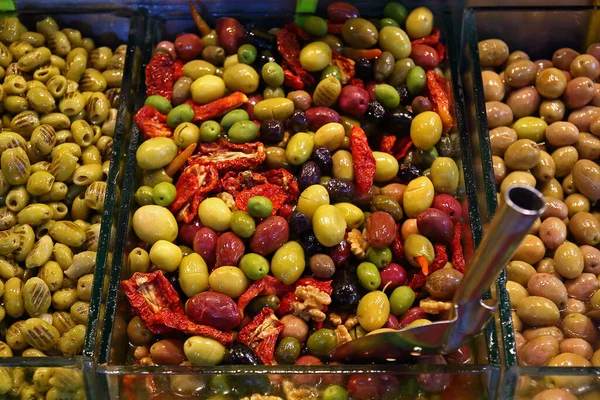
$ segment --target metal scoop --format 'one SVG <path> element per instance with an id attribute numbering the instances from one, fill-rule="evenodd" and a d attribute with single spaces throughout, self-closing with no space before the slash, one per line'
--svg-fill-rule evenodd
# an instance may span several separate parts
<path id="1" fill-rule="evenodd" d="M 446 354 L 456 350 L 473 336 L 479 333 L 492 317 L 495 310 L 495 304 L 491 305 L 480 300 L 497 278 L 502 269 L 511 258 L 522 240 L 529 232 L 532 226 L 545 209 L 545 202 L 540 192 L 533 188 L 522 186 L 513 186 L 507 190 L 503 204 L 496 213 L 487 232 L 473 257 L 460 286 L 453 299 L 454 306 L 449 319 L 400 331 L 390 330 L 370 334 L 337 347 L 328 355 L 335 360 L 349 362 L 395 361 L 425 354 Z"/>

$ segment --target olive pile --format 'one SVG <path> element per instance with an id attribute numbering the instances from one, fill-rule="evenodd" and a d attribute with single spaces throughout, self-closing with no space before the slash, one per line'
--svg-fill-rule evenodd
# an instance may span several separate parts
<path id="1" fill-rule="evenodd" d="M 519 51 L 510 52 L 505 42 L 493 39 L 480 42 L 479 47 L 486 104 L 495 180 L 501 193 L 514 183 L 537 187 L 545 197 L 547 208 L 540 220 L 525 239 L 506 268 L 509 280 L 506 287 L 510 295 L 519 364 L 530 366 L 600 366 L 599 340 L 597 323 L 600 306 L 599 276 L 600 272 L 600 210 L 598 206 L 600 198 L 600 83 L 595 83 L 600 75 L 600 43 L 591 44 L 584 55 L 568 48 L 558 49 L 549 60 L 531 61 L 526 53 Z M 550 384 L 558 388 L 580 390 L 591 383 L 589 378 L 551 377 Z M 541 393 L 537 397 L 547 399 L 571 398 L 560 389 Z M 522 395 L 531 395 L 542 388 L 525 385 Z"/>
<path id="2" fill-rule="evenodd" d="M 121 45 L 114 52 L 108 47 L 96 47 L 91 38 L 83 38 L 78 29 L 60 29 L 56 21 L 49 17 L 36 23 L 36 31 L 29 31 L 16 17 L 0 19 L 0 89 L 1 111 L 0 154 L 0 357 L 76 356 L 80 354 L 84 344 L 100 230 L 100 224 L 112 147 L 126 47 Z M 44 368 L 30 370 L 2 367 L 0 371 L 0 395 L 10 398 L 85 399 L 81 374 L 76 370 Z"/>
<path id="3" fill-rule="evenodd" d="M 363 19 L 355 7 L 339 1 L 328 6 L 329 22 L 339 24 L 341 35 L 328 34 L 328 22 L 317 16 L 307 17 L 301 27 L 308 39 L 299 39 L 297 63 L 315 84 L 305 84 L 302 90 L 291 90 L 277 37 L 285 27 L 262 31 L 227 17 L 218 21 L 214 31 L 180 34 L 174 42 L 160 41 L 147 68 L 180 63 L 183 76 L 175 79 L 170 93 L 151 91 L 135 120 L 146 137 L 135 153 L 142 180 L 134 196 L 137 206 L 130 221 L 140 244 L 128 250 L 125 288 L 161 274 L 172 284 L 185 308 L 185 317 L 198 324 L 238 334 L 265 310 L 273 309 L 283 330 L 272 339 L 276 349 L 235 341 L 225 345 L 215 338 L 196 334 L 166 335 L 147 325 L 147 315 L 160 309 L 162 301 L 147 298 L 131 301 L 142 289 L 125 292 L 132 306 L 127 331 L 130 346 L 127 361 L 139 365 L 179 365 L 260 364 L 309 365 L 322 364 L 331 350 L 345 342 L 383 328 L 401 329 L 430 323 L 442 317 L 464 275 L 449 262 L 437 260 L 440 250 L 451 259 L 456 224 L 462 222 L 462 207 L 454 197 L 459 194 L 460 174 L 456 159 L 460 154 L 450 112 L 441 117 L 432 96 L 448 96 L 438 54 L 431 46 L 410 43 L 433 34 L 433 13 L 424 6 L 409 12 L 398 2 L 389 2 L 380 21 Z M 156 381 L 163 391 L 187 395 L 250 395 L 247 385 L 230 383 L 227 377 L 199 378 L 193 382 L 178 378 Z M 377 388 L 360 392 L 359 385 L 373 385 L 359 378 L 328 390 L 326 380 L 311 383 L 317 393 L 325 389 L 322 399 L 372 399 Z M 286 295 L 265 289 L 241 311 L 240 298 L 260 280 L 286 285 L 298 296 L 287 313 L 281 311 L 287 302 Z M 358 127 L 366 133 L 374 160 L 373 171 L 356 169 L 361 160 L 352 141 Z M 286 177 L 278 189 L 287 191 L 282 202 L 273 194 L 258 192 L 240 203 L 241 194 L 262 187 L 272 176 Z M 248 102 L 208 119 L 195 116 L 232 96 L 247 97 Z M 239 153 L 238 147 L 264 145 L 264 160 L 245 170 L 236 169 L 235 161 L 251 159 L 253 152 Z M 232 159 L 231 168 L 209 172 L 208 150 L 228 146 L 219 163 Z M 466 346 L 457 355 L 423 360 L 440 364 L 473 362 L 472 352 Z M 439 381 L 419 380 L 419 391 L 441 392 L 451 387 L 448 378 Z M 382 133 L 409 144 L 406 151 L 379 148 Z M 182 208 L 176 205 L 190 192 L 202 195 L 196 211 L 191 200 Z M 359 194 L 360 174 L 373 174 L 373 184 Z M 389 376 L 389 398 L 396 398 L 399 382 Z M 408 285 L 421 270 L 425 275 L 418 291 Z M 338 64 L 339 55 L 354 67 L 354 77 Z M 194 154 L 185 165 L 177 160 L 190 149 Z M 158 87 L 147 69 L 147 89 Z M 221 183 L 203 192 L 216 174 Z M 317 286 L 294 286 L 311 277 Z M 148 312 L 139 312 L 139 303 L 152 304 Z M 265 393 L 277 389 L 266 380 Z M 429 87 L 432 75 L 441 88 Z M 154 289 L 156 299 L 164 295 L 163 291 Z M 145 115 L 154 115 L 152 122 L 146 122 Z M 185 220 L 188 210 L 194 210 L 189 220 Z M 436 263 L 435 273 L 426 269 Z"/>

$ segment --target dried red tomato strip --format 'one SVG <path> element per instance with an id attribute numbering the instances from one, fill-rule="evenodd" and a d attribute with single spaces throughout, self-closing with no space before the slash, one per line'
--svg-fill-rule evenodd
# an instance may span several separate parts
<path id="1" fill-rule="evenodd" d="M 187 224 L 191 222 L 195 217 L 200 203 L 207 195 L 207 194 L 220 187 L 218 172 L 213 164 L 207 164 L 201 165 L 195 164 L 185 168 L 175 185 L 176 189 L 176 197 L 169 209 L 175 214 L 177 219 Z"/>
<path id="2" fill-rule="evenodd" d="M 251 300 L 260 295 L 272 295 L 274 294 L 279 296 L 288 293 L 292 290 L 291 286 L 285 284 L 274 277 L 269 275 L 268 275 L 263 278 L 254 282 L 238 299 L 237 305 L 241 315 L 243 316 L 245 307 L 249 304 Z"/>
<path id="3" fill-rule="evenodd" d="M 277 40 L 278 50 L 285 62 L 284 65 L 284 81 L 287 86 L 289 82 L 299 87 L 299 81 L 293 78 L 294 76 L 298 78 L 304 86 L 312 86 L 314 83 L 314 77 L 304 70 L 299 62 L 300 46 L 297 40 L 296 35 L 293 31 L 284 28 L 277 34 Z"/>
<path id="4" fill-rule="evenodd" d="M 433 28 L 432 33 L 429 35 L 423 38 L 418 39 L 411 42 L 412 47 L 413 46 L 418 45 L 426 45 L 433 46 L 439 43 L 440 41 L 441 33 L 439 29 L 437 28 Z"/>
<path id="5" fill-rule="evenodd" d="M 364 84 L 363 80 L 362 80 L 358 78 L 354 78 L 350 81 L 349 85 L 356 86 L 364 89 L 365 88 L 365 84 Z"/>
<path id="6" fill-rule="evenodd" d="M 234 341 L 234 333 L 226 333 L 209 326 L 196 324 L 187 317 L 177 292 L 160 270 L 152 273 L 135 273 L 131 279 L 122 281 L 124 291 L 131 305 L 149 330 L 156 334 L 168 334 L 178 331 L 190 335 L 199 335 L 213 338 L 226 346 Z"/>
<path id="7" fill-rule="evenodd" d="M 163 53 L 156 53 L 151 59 L 145 70 L 146 84 L 146 96 L 157 95 L 163 96 L 170 101 L 172 97 L 172 91 L 174 83 L 174 65 L 170 55 Z"/>
<path id="8" fill-rule="evenodd" d="M 401 238 L 402 238 L 401 233 L 401 224 L 397 223 L 396 226 L 396 234 L 394 238 L 394 240 L 392 244 L 392 250 L 396 261 L 403 260 L 405 259 L 404 245 Z"/>
<path id="9" fill-rule="evenodd" d="M 285 29 L 291 32 L 298 37 L 303 40 L 306 41 L 310 40 L 310 36 L 306 31 L 301 28 L 294 22 L 283 25 Z"/>
<path id="10" fill-rule="evenodd" d="M 173 135 L 173 131 L 166 125 L 167 116 L 162 114 L 155 108 L 146 104 L 138 111 L 134 117 L 134 120 L 142 133 L 145 139 L 156 137 L 170 137 Z"/>
<path id="11" fill-rule="evenodd" d="M 266 159 L 266 153 L 264 144 L 260 142 L 256 142 L 243 144 L 233 144 L 224 139 L 220 139 L 215 142 L 200 144 L 198 153 L 190 158 L 189 164 L 203 164 L 212 163 L 219 172 L 234 170 L 237 171 L 259 166 Z"/>
<path id="12" fill-rule="evenodd" d="M 391 154 L 397 139 L 397 137 L 392 135 L 384 135 L 381 140 L 380 149 L 381 152 L 385 152 Z"/>
<path id="13" fill-rule="evenodd" d="M 363 57 L 369 60 L 373 60 L 382 55 L 382 51 L 379 49 L 357 49 L 346 47 L 343 50 L 343 55 L 351 59 L 355 60 L 361 57 Z"/>
<path id="14" fill-rule="evenodd" d="M 235 92 L 230 95 L 225 97 L 203 105 L 198 104 L 192 100 L 185 101 L 185 103 L 190 105 L 194 111 L 194 115 L 193 122 L 203 121 L 213 119 L 221 116 L 232 110 L 237 108 L 248 102 L 247 96 L 241 92 Z"/>
<path id="15" fill-rule="evenodd" d="M 363 194 L 368 193 L 373 183 L 375 172 L 376 163 L 371 149 L 370 149 L 366 135 L 362 129 L 358 126 L 354 126 L 351 131 L 350 136 L 350 149 L 352 154 L 354 165 L 355 179 L 358 193 Z"/>
<path id="16" fill-rule="evenodd" d="M 274 311 L 268 307 L 264 307 L 259 314 L 256 315 L 250 324 L 246 325 L 240 332 L 238 336 L 238 341 L 246 345 L 252 349 L 265 365 L 270 365 L 275 364 L 274 357 L 275 345 L 279 335 L 284 327 L 274 314 Z"/>
<path id="17" fill-rule="evenodd" d="M 284 84 L 290 88 L 296 90 L 301 90 L 304 88 L 304 84 L 301 78 L 295 75 L 294 75 L 293 71 L 289 68 L 289 64 L 285 62 L 282 64 L 284 72 Z"/>
<path id="18" fill-rule="evenodd" d="M 338 67 L 342 75 L 341 83 L 345 84 L 349 82 L 354 78 L 355 74 L 355 68 L 354 66 L 355 62 L 349 58 L 345 57 L 333 50 L 332 51 L 332 59 L 331 64 Z"/>
<path id="19" fill-rule="evenodd" d="M 448 257 L 445 246 L 437 243 L 434 247 L 435 253 L 435 257 L 433 263 L 429 267 L 429 274 L 443 268 L 448 262 Z M 414 275 L 409 284 L 412 289 L 415 290 L 423 286 L 426 282 L 427 278 L 421 270 L 418 273 Z"/>
<path id="20" fill-rule="evenodd" d="M 463 250 L 461 242 L 461 237 L 462 225 L 459 221 L 455 225 L 455 234 L 454 238 L 451 243 L 452 253 L 452 264 L 454 268 L 462 273 L 465 273 L 465 261 L 463 253 Z"/>
<path id="21" fill-rule="evenodd" d="M 183 61 L 179 60 L 176 60 L 174 63 L 174 80 L 175 82 L 180 78 L 184 76 L 183 69 L 184 64 Z"/>
<path id="22" fill-rule="evenodd" d="M 395 154 L 395 158 L 398 160 L 405 157 L 408 153 L 413 145 L 413 143 L 409 136 L 398 139 L 394 147 Z"/>
<path id="23" fill-rule="evenodd" d="M 433 70 L 431 70 L 426 73 L 427 85 L 434 110 L 440 117 L 442 121 L 443 129 L 444 133 L 448 133 L 453 124 L 453 119 L 450 113 L 450 104 L 448 95 L 444 88 L 448 83 Z"/>
<path id="24" fill-rule="evenodd" d="M 440 63 L 445 59 L 446 53 L 446 48 L 443 44 L 439 43 L 437 43 L 435 47 L 435 49 L 438 55 L 438 62 Z"/>
<path id="25" fill-rule="evenodd" d="M 245 190 L 237 195 L 235 199 L 235 204 L 238 209 L 247 211 L 247 203 L 250 198 L 256 196 L 263 196 L 269 198 L 273 205 L 273 209 L 271 215 L 275 215 L 275 214 L 287 200 L 287 195 L 285 191 L 282 187 L 269 183 L 259 185 L 255 186 L 250 189 Z"/>
<path id="26" fill-rule="evenodd" d="M 339 23 L 332 23 L 328 21 L 327 22 L 327 30 L 328 34 L 337 35 L 341 35 L 343 29 L 343 25 L 345 24 Z"/>
<path id="27" fill-rule="evenodd" d="M 294 210 L 294 208 L 292 205 L 288 204 L 285 204 L 279 209 L 278 214 L 278 215 L 287 220 L 292 214 Z"/>
<path id="28" fill-rule="evenodd" d="M 297 181 L 295 176 L 285 169 L 282 168 L 278 169 L 273 169 L 265 171 L 262 175 L 266 177 L 268 182 L 279 186 L 283 188 L 287 195 L 287 199 L 286 202 L 292 202 L 296 201 L 299 193 L 299 189 Z"/>

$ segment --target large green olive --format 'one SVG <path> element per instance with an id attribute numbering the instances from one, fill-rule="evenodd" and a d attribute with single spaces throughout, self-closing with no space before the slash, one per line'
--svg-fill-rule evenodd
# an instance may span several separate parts
<path id="1" fill-rule="evenodd" d="M 259 101 L 254 107 L 254 113 L 257 119 L 261 121 L 274 120 L 285 121 L 291 116 L 294 110 L 294 104 L 291 100 L 283 98 L 275 98 Z"/>
<path id="2" fill-rule="evenodd" d="M 410 39 L 404 30 L 400 28 L 392 26 L 386 26 L 381 31 L 379 35 L 379 44 L 382 50 L 390 52 L 396 60 L 400 60 L 409 57 L 412 49 Z"/>
<path id="3" fill-rule="evenodd" d="M 459 171 L 456 163 L 451 157 L 438 157 L 433 162 L 430 169 L 432 183 L 437 193 L 445 193 L 452 194 L 457 190 L 459 183 Z"/>
<path id="4" fill-rule="evenodd" d="M 300 244 L 294 241 L 292 241 L 285 244 L 277 250 L 273 256 L 271 263 L 271 271 L 274 276 L 285 284 L 290 285 L 294 283 L 303 274 L 305 267 L 305 259 L 304 250 Z"/>
<path id="5" fill-rule="evenodd" d="M 332 55 L 330 46 L 323 42 L 312 42 L 305 46 L 300 53 L 299 60 L 303 68 L 308 71 L 313 72 L 321 71 L 330 64 Z"/>
<path id="6" fill-rule="evenodd" d="M 375 177 L 374 178 L 376 182 L 385 182 L 390 180 L 396 176 L 399 169 L 399 165 L 397 160 L 393 156 L 389 154 L 384 152 L 374 151 L 373 153 L 376 163 Z"/>
<path id="7" fill-rule="evenodd" d="M 204 225 L 216 231 L 224 231 L 229 229 L 232 217 L 232 213 L 228 206 L 220 199 L 215 197 L 206 199 L 202 202 L 198 208 L 198 215 L 203 225 Z"/>
<path id="8" fill-rule="evenodd" d="M 408 217 L 415 218 L 423 211 L 431 206 L 435 193 L 434 184 L 426 177 L 420 177 L 413 180 L 407 185 L 403 195 L 403 205 L 405 213 Z"/>
<path id="9" fill-rule="evenodd" d="M 307 161 L 312 153 L 314 146 L 314 141 L 313 136 L 307 133 L 299 132 L 292 136 L 288 143 L 286 147 L 286 157 L 289 163 L 293 165 L 300 165 Z M 282 99 L 271 99 L 274 100 L 284 100 Z"/>
<path id="10" fill-rule="evenodd" d="M 330 200 L 329 195 L 327 190 L 324 186 L 320 185 L 312 185 L 305 189 L 300 195 L 297 206 L 297 211 L 298 211 L 304 214 L 310 219 L 312 220 L 315 212 L 320 206 L 329 204 Z"/>
<path id="11" fill-rule="evenodd" d="M 247 289 L 250 284 L 249 281 L 244 273 L 241 269 L 234 266 L 222 266 L 213 270 L 208 279 L 209 286 L 213 291 L 225 294 L 233 299 L 235 299 L 242 295 Z"/>
<path id="12" fill-rule="evenodd" d="M 221 363 L 225 354 L 225 347 L 214 339 L 200 336 L 192 336 L 186 340 L 183 347 L 186 356 L 194 365 L 205 366 L 213 366 Z"/>
<path id="13" fill-rule="evenodd" d="M 373 47 L 377 42 L 379 35 L 377 28 L 368 20 L 361 18 L 351 18 L 344 23 L 342 31 L 342 36 L 347 43 L 353 48 L 364 49 Z"/>
<path id="14" fill-rule="evenodd" d="M 343 215 L 337 208 L 331 205 L 323 205 L 317 208 L 312 219 L 312 224 L 315 235 L 318 241 L 323 245 L 327 247 L 332 247 L 338 245 L 344 238 L 347 225 Z"/>
<path id="15" fill-rule="evenodd" d="M 226 85 L 223 79 L 214 75 L 206 75 L 198 78 L 191 84 L 190 89 L 191 94 L 194 101 L 200 104 L 205 104 L 221 98 L 225 95 Z"/>
<path id="16" fill-rule="evenodd" d="M 525 323 L 531 326 L 542 326 L 553 325 L 560 320 L 560 314 L 557 306 L 553 302 L 546 298 L 538 296 L 530 296 L 523 299 L 520 303 L 517 309 L 517 313 L 520 319 Z"/>
<path id="17" fill-rule="evenodd" d="M 259 83 L 259 75 L 254 68 L 249 65 L 241 63 L 238 63 L 226 68 L 223 74 L 223 79 L 227 88 L 233 91 L 239 91 L 248 94 L 255 92 L 257 90 Z"/>
<path id="18" fill-rule="evenodd" d="M 159 240 L 174 241 L 178 233 L 178 227 L 177 222 L 171 212 L 166 208 L 155 205 L 146 205 L 141 207 L 134 213 L 132 221 L 134 231 L 139 238 L 146 243 L 153 244 Z"/>
<path id="19" fill-rule="evenodd" d="M 154 170 L 166 166 L 174 159 L 178 152 L 178 148 L 176 143 L 172 139 L 164 137 L 154 137 L 143 142 L 136 151 L 136 159 L 138 164 L 142 169 L 149 170 Z"/>
<path id="20" fill-rule="evenodd" d="M 383 327 L 388 319 L 390 312 L 390 303 L 386 294 L 380 291 L 373 291 L 363 296 L 358 305 L 357 312 L 358 321 L 361 327 L 367 331 L 372 331 Z"/>

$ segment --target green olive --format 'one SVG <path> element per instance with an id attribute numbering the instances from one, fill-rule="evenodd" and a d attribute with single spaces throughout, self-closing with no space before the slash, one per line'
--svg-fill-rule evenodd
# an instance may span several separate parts
<path id="1" fill-rule="evenodd" d="M 376 163 L 375 177 L 374 178 L 376 182 L 385 182 L 390 180 L 394 178 L 397 174 L 399 169 L 399 165 L 397 160 L 393 156 L 389 154 L 384 152 L 374 151 L 373 153 Z"/>
<path id="2" fill-rule="evenodd" d="M 300 165 L 307 161 L 311 155 L 314 147 L 314 140 L 313 136 L 307 133 L 300 132 L 292 136 L 288 143 L 286 147 L 286 157 L 289 163 L 293 165 Z"/>
<path id="3" fill-rule="evenodd" d="M 373 291 L 366 294 L 360 301 L 357 308 L 357 316 L 360 326 L 367 331 L 372 331 L 383 327 L 388 319 L 390 312 L 390 303 L 387 296 L 382 291 Z"/>
<path id="4" fill-rule="evenodd" d="M 441 119 L 437 113 L 431 111 L 427 111 L 417 115 L 411 123 L 410 131 L 410 135 L 414 145 L 418 148 L 423 150 L 427 150 L 433 147 L 440 140 L 442 132 L 442 124 Z"/>
<path id="5" fill-rule="evenodd" d="M 434 26 L 434 17 L 432 12 L 428 8 L 424 7 L 418 7 L 413 10 L 408 16 L 406 20 L 406 30 L 409 37 L 413 40 L 417 39 L 422 38 L 429 35 L 432 31 Z"/>
<path id="6" fill-rule="evenodd" d="M 183 256 L 181 249 L 177 245 L 165 240 L 159 240 L 153 244 L 149 252 L 150 260 L 154 266 L 163 271 L 168 272 L 174 272 L 178 268 Z"/>
<path id="7" fill-rule="evenodd" d="M 425 237 L 421 235 L 417 234 L 411 234 L 405 239 L 404 248 L 406 258 L 410 264 L 418 268 L 421 267 L 416 257 L 424 257 L 429 265 L 434 262 L 434 250 L 433 246 L 429 240 Z"/>
<path id="8" fill-rule="evenodd" d="M 240 63 L 227 67 L 226 66 L 223 76 L 224 84 L 232 91 L 239 91 L 248 94 L 255 92 L 257 90 L 259 83 L 259 76 L 255 69 L 249 65 Z"/>
<path id="9" fill-rule="evenodd" d="M 174 159 L 178 152 L 178 147 L 174 140 L 164 137 L 155 137 L 144 141 L 136 151 L 136 159 L 140 168 L 147 170 L 154 170 L 166 166 Z"/>
<path id="10" fill-rule="evenodd" d="M 323 205 L 315 210 L 312 220 L 312 224 L 315 235 L 320 243 L 327 247 L 333 247 L 340 243 L 344 238 L 347 225 L 343 215 L 336 207 L 329 205 Z"/>
<path id="11" fill-rule="evenodd" d="M 373 23 L 363 18 L 351 18 L 344 23 L 342 31 L 342 36 L 347 43 L 354 48 L 363 49 L 372 48 L 377 42 L 379 35 L 377 29 Z"/>
<path id="12" fill-rule="evenodd" d="M 305 215 L 312 220 L 315 212 L 320 206 L 329 204 L 330 202 L 329 194 L 327 190 L 324 186 L 320 185 L 312 185 L 305 189 L 300 195 L 297 206 L 297 210 Z"/>
<path id="13" fill-rule="evenodd" d="M 459 171 L 455 161 L 451 158 L 447 157 L 437 157 L 431 165 L 431 180 L 437 193 L 445 193 L 452 194 L 457 190 L 459 183 Z"/>
<path id="14" fill-rule="evenodd" d="M 301 345 L 297 338 L 291 337 L 286 337 L 281 340 L 277 346 L 275 353 L 275 358 L 279 364 L 289 365 L 293 365 L 300 355 Z"/>
<path id="15" fill-rule="evenodd" d="M 406 32 L 400 28 L 392 26 L 386 26 L 379 32 L 379 44 L 382 50 L 391 53 L 397 61 L 398 60 L 409 57 L 412 49 L 410 39 Z"/>
<path id="16" fill-rule="evenodd" d="M 307 345 L 307 349 L 309 353 L 315 356 L 319 356 L 324 357 L 332 350 L 336 347 L 337 343 L 336 335 L 334 331 L 330 329 L 320 329 L 315 332 L 308 338 Z"/>
<path id="17" fill-rule="evenodd" d="M 304 250 L 299 243 L 292 241 L 286 243 L 275 252 L 271 261 L 271 270 L 273 275 L 282 282 L 287 285 L 293 284 L 303 274 L 305 267 L 305 261 Z"/>
<path id="18" fill-rule="evenodd" d="M 159 240 L 165 240 L 170 242 L 174 241 L 178 233 L 178 226 L 176 220 L 169 210 L 163 207 L 155 205 L 146 205 L 141 207 L 134 213 L 132 221 L 134 231 L 139 238 L 146 243 L 153 244 Z M 155 223 L 160 220 L 160 223 Z"/>
<path id="19" fill-rule="evenodd" d="M 198 211 L 198 215 L 203 225 L 215 230 L 216 231 L 224 231 L 229 230 L 232 216 L 232 212 L 222 199 L 214 197 L 212 198 L 208 198 L 201 202 Z"/>
<path id="20" fill-rule="evenodd" d="M 220 343 L 214 339 L 208 337 L 198 336 L 192 336 L 185 341 L 183 348 L 186 358 L 191 361 L 193 365 L 204 366 L 213 366 L 221 363 L 225 354 L 225 347 Z"/>
<path id="21" fill-rule="evenodd" d="M 403 195 L 403 205 L 404 211 L 408 217 L 415 218 L 423 211 L 431 206 L 435 192 L 434 186 L 430 179 L 426 177 L 420 177 L 413 180 L 407 185 Z"/>
<path id="22" fill-rule="evenodd" d="M 236 299 L 244 293 L 250 284 L 248 279 L 242 270 L 234 266 L 223 266 L 217 268 L 209 275 L 208 282 L 211 289 L 216 292 L 222 293 L 234 299 Z"/>
<path id="23" fill-rule="evenodd" d="M 344 218 L 349 229 L 357 229 L 363 224 L 364 220 L 364 214 L 362 210 L 358 207 L 352 203 L 342 202 L 334 205 L 341 213 Z"/>
<path id="24" fill-rule="evenodd" d="M 227 81 L 215 75 L 205 75 L 198 78 L 191 84 L 190 89 L 192 99 L 199 104 L 205 104 L 224 97 L 226 88 Z M 239 89 L 235 89 L 227 85 L 232 90 L 241 90 Z"/>
<path id="25" fill-rule="evenodd" d="M 323 42 L 312 42 L 307 45 L 301 50 L 299 58 L 301 64 L 304 69 L 310 72 L 317 72 L 323 70 L 326 66 L 330 64 L 332 55 L 330 46 Z"/>

